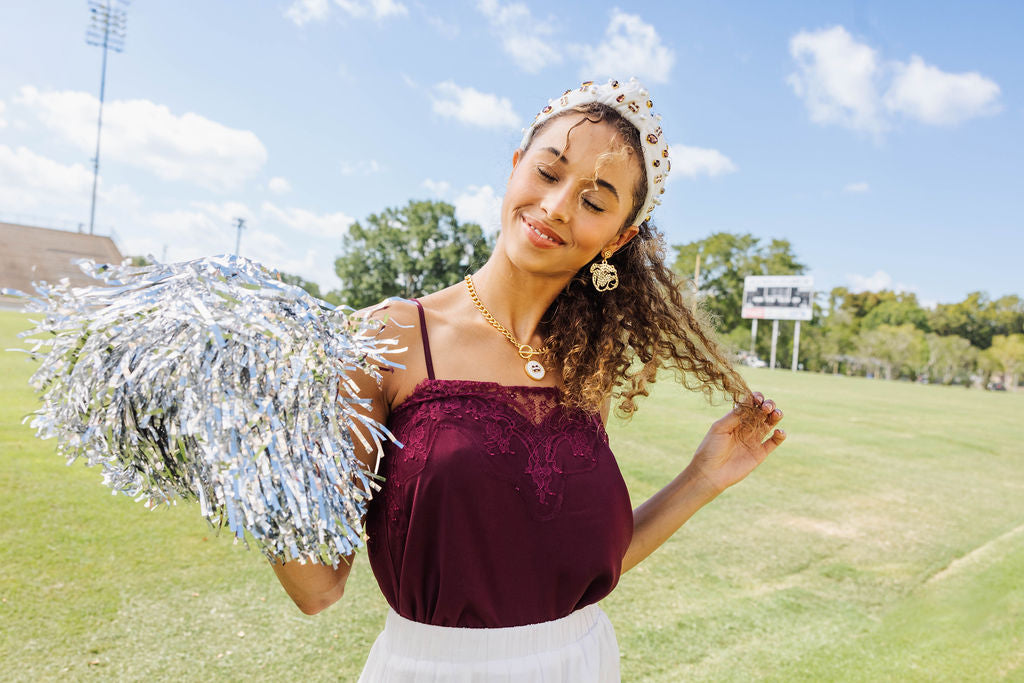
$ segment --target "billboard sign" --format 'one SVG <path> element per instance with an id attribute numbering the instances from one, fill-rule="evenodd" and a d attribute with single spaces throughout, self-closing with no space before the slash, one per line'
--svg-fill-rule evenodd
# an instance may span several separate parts
<path id="1" fill-rule="evenodd" d="M 812 276 L 747 276 L 744 281 L 743 301 L 741 314 L 743 319 L 802 320 L 812 320 L 813 282 Z"/>

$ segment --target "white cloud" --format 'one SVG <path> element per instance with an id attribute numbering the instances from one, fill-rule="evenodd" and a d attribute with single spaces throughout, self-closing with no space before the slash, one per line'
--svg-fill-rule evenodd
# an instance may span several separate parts
<path id="1" fill-rule="evenodd" d="M 273 177 L 268 182 L 268 188 L 273 194 L 281 195 L 289 193 L 292 189 L 290 183 L 283 177 Z"/>
<path id="2" fill-rule="evenodd" d="M 482 186 L 470 186 L 456 198 L 454 202 L 456 217 L 459 221 L 477 223 L 483 228 L 485 232 L 493 234 L 500 230 L 500 212 L 502 201 L 502 197 L 495 194 L 494 189 L 488 185 Z"/>
<path id="3" fill-rule="evenodd" d="M 860 181 L 858 182 L 851 182 L 844 186 L 843 191 L 845 193 L 868 193 L 870 188 L 868 183 L 864 181 Z"/>
<path id="4" fill-rule="evenodd" d="M 904 291 L 916 291 L 916 288 L 894 281 L 891 275 L 882 270 L 878 270 L 870 276 L 865 276 L 857 274 L 847 274 L 846 278 L 850 285 L 851 291 L 855 292 L 888 290 L 897 292 Z"/>
<path id="5" fill-rule="evenodd" d="M 535 73 L 547 66 L 561 63 L 563 58 L 553 35 L 552 20 L 542 21 L 534 18 L 529 8 L 524 3 L 512 2 L 503 5 L 497 0 L 479 0 L 476 8 L 488 18 L 494 32 L 501 38 L 503 49 L 519 67 L 528 72 Z"/>
<path id="6" fill-rule="evenodd" d="M 812 121 L 821 124 L 835 124 L 879 135 L 891 127 L 892 115 L 897 114 L 931 125 L 952 125 L 974 117 L 994 114 L 1000 110 L 998 99 L 1001 90 L 995 82 L 975 72 L 952 74 L 926 63 L 920 56 L 914 55 L 909 62 L 883 61 L 878 52 L 867 44 L 856 41 L 841 25 L 812 32 L 802 31 L 790 39 L 790 52 L 799 70 L 789 75 L 787 82 L 804 102 Z"/>
<path id="7" fill-rule="evenodd" d="M 376 18 L 383 18 L 391 16 L 405 16 L 409 13 L 407 7 L 402 3 L 391 0 L 371 0 L 371 5 Z"/>
<path id="8" fill-rule="evenodd" d="M 341 174 L 347 176 L 356 176 L 354 175 L 364 176 L 371 175 L 382 171 L 383 167 L 375 160 L 371 159 L 369 160 L 363 160 L 355 163 L 346 161 L 340 162 L 339 167 Z"/>
<path id="9" fill-rule="evenodd" d="M 339 239 L 343 237 L 354 219 L 341 212 L 334 213 L 320 214 L 299 208 L 280 208 L 270 202 L 264 202 L 261 207 L 262 217 L 273 222 L 277 222 L 293 230 L 316 237 L 335 239 Z"/>
<path id="10" fill-rule="evenodd" d="M 50 201 L 61 201 L 71 197 L 77 198 L 79 203 L 88 201 L 93 178 L 93 173 L 81 164 L 66 165 L 40 155 L 24 147 L 13 149 L 5 145 L 0 145 L 0 204 L 6 211 L 32 211 Z"/>
<path id="11" fill-rule="evenodd" d="M 255 214 L 246 204 L 236 201 L 215 202 L 203 201 L 193 201 L 188 204 L 201 211 L 205 215 L 216 221 L 219 226 L 229 226 L 233 232 L 236 219 L 241 218 L 251 225 Z"/>
<path id="12" fill-rule="evenodd" d="M 88 224 L 93 176 L 92 170 L 79 163 L 65 164 L 40 155 L 25 147 L 13 148 L 0 144 L 0 209 L 12 220 L 45 226 L 58 224 Z M 135 210 L 141 205 L 142 199 L 126 185 L 105 186 L 101 176 L 97 194 L 97 223 L 105 233 L 109 228 L 109 218 L 112 213 Z"/>
<path id="13" fill-rule="evenodd" d="M 863 43 L 858 43 L 841 25 L 815 32 L 802 31 L 791 38 L 789 47 L 791 55 L 797 64 L 798 72 L 792 74 L 786 79 L 797 95 L 803 99 L 812 121 L 821 124 L 836 123 L 850 128 L 878 133 L 886 128 L 879 111 L 878 83 L 880 76 L 880 63 L 876 51 Z"/>
<path id="14" fill-rule="evenodd" d="M 936 125 L 952 125 L 974 117 L 995 114 L 1000 108 L 997 101 L 1000 93 L 999 85 L 975 72 L 955 74 L 943 72 L 936 67 L 925 63 L 921 57 L 913 55 L 909 64 L 897 64 L 891 85 L 884 98 L 884 104 L 889 109 L 925 123 Z"/>
<path id="15" fill-rule="evenodd" d="M 0 101 L 0 130 L 8 126 L 7 121 L 3 117 L 4 112 L 7 105 L 2 101 Z"/>
<path id="16" fill-rule="evenodd" d="M 237 189 L 266 163 L 267 151 L 259 138 L 251 131 L 233 129 L 194 113 L 175 115 L 165 106 L 146 100 L 115 100 L 104 105 L 103 159 L 145 169 L 165 180 L 187 180 L 199 185 L 221 190 Z M 42 92 L 31 86 L 21 88 L 15 102 L 29 109 L 47 128 L 83 151 L 94 152 L 98 99 L 88 93 L 71 91 Z"/>
<path id="17" fill-rule="evenodd" d="M 432 97 L 434 111 L 439 114 L 471 125 L 494 128 L 515 128 L 521 125 L 520 118 L 514 111 L 510 100 L 496 95 L 480 92 L 470 87 L 460 87 L 450 80 L 436 85 Z"/>
<path id="18" fill-rule="evenodd" d="M 669 175 L 669 181 L 681 175 L 690 178 L 695 178 L 701 175 L 712 177 L 734 172 L 738 170 L 736 166 L 727 156 L 715 149 L 692 147 L 674 143 L 670 148 L 671 169 Z"/>
<path id="19" fill-rule="evenodd" d="M 295 0 L 285 11 L 285 16 L 300 27 L 310 21 L 321 21 L 327 18 L 329 9 L 327 0 Z"/>
<path id="20" fill-rule="evenodd" d="M 588 79 L 628 75 L 653 83 L 664 83 L 668 81 L 675 59 L 674 51 L 663 44 L 654 26 L 646 23 L 637 15 L 628 14 L 616 8 L 606 29 L 604 41 L 598 45 L 588 46 L 574 46 L 571 50 L 582 59 L 581 77 Z"/>
<path id="21" fill-rule="evenodd" d="M 339 240 L 353 220 L 343 213 L 319 213 L 295 207 L 280 207 L 266 201 L 257 209 L 238 201 L 213 202 L 209 201 L 176 202 L 181 208 L 168 211 L 142 211 L 146 203 L 129 187 L 123 185 L 107 188 L 100 182 L 95 232 L 107 235 L 113 225 L 118 246 L 124 254 L 151 254 L 171 260 L 181 260 L 232 252 L 236 239 L 235 218 L 244 218 L 247 224 L 241 235 L 241 253 L 267 265 L 317 282 L 327 289 L 339 286 L 332 264 L 339 251 Z M 82 164 L 62 164 L 23 147 L 15 149 L 0 144 L 0 207 L 7 218 L 38 225 L 73 229 L 77 223 L 87 228 L 93 172 Z"/>
<path id="22" fill-rule="evenodd" d="M 241 234 L 239 254 L 270 267 L 314 281 L 327 290 L 339 285 L 334 269 L 333 262 L 338 250 L 330 248 L 337 244 L 336 225 L 340 219 L 350 221 L 341 214 L 318 214 L 300 209 L 282 209 L 265 202 L 258 212 L 239 202 L 191 202 L 188 209 L 152 213 L 138 217 L 140 227 L 124 239 L 124 253 L 161 253 L 165 243 L 168 247 L 167 260 L 175 261 L 233 252 L 236 240 L 235 217 L 245 218 L 247 225 Z M 296 240 L 287 233 L 292 230 L 330 239 L 312 240 Z"/>
<path id="23" fill-rule="evenodd" d="M 371 14 L 377 20 L 391 17 L 404 16 L 408 15 L 408 8 L 403 4 L 394 0 L 371 0 L 367 1 L 351 0 L 334 0 L 336 5 L 351 16 L 358 18 Z"/>
<path id="24" fill-rule="evenodd" d="M 427 179 L 423 181 L 422 186 L 426 189 L 433 195 L 440 197 L 447 194 L 451 187 L 449 182 L 445 181 L 435 181 L 431 179 Z"/>
<path id="25" fill-rule="evenodd" d="M 460 34 L 460 29 L 458 25 L 446 21 L 440 17 L 432 15 L 427 15 L 426 20 L 444 39 L 453 40 Z"/>

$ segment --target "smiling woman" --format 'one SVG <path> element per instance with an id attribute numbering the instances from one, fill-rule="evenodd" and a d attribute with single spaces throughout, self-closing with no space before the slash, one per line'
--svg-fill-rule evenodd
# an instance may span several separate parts
<path id="1" fill-rule="evenodd" d="M 771 401 L 750 391 L 722 354 L 697 310 L 683 299 L 680 284 L 665 266 L 663 242 L 650 220 L 670 167 L 668 148 L 647 91 L 633 80 L 596 85 L 590 81 L 552 101 L 538 116 L 515 153 L 501 212 L 501 235 L 489 261 L 461 283 L 409 303 L 394 303 L 371 312 L 410 353 L 403 369 L 357 380 L 365 397 L 372 398 L 372 418 L 387 425 L 404 448 L 388 444 L 379 467 L 385 483 L 367 512 L 369 562 L 391 609 L 384 629 L 369 655 L 363 681 L 614 681 L 619 679 L 619 658 L 613 628 L 597 603 L 614 588 L 621 574 L 653 552 L 702 506 L 752 471 L 786 436 L 775 427 L 783 415 Z M 688 388 L 731 396 L 736 408 L 714 423 L 687 467 L 648 501 L 633 510 L 603 426 L 613 399 L 627 416 L 662 368 L 673 368 Z M 341 597 L 351 564 L 333 567 L 288 562 L 273 567 L 288 593 L 305 612 L 318 612 Z M 374 453 L 361 453 L 367 468 L 376 466 Z"/>

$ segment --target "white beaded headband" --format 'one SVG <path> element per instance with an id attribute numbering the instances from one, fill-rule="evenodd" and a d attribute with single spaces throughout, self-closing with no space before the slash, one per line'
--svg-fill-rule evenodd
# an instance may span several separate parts
<path id="1" fill-rule="evenodd" d="M 638 130 L 643 151 L 648 188 L 644 203 L 637 214 L 637 223 L 649 219 L 656 205 L 660 204 L 660 195 L 664 193 L 664 186 L 670 167 L 669 150 L 660 124 L 661 116 L 652 113 L 653 103 L 649 98 L 649 93 L 634 77 L 626 83 L 610 80 L 605 84 L 596 84 L 592 81 L 585 81 L 579 88 L 566 90 L 560 98 L 551 101 L 535 118 L 529 128 L 525 129 L 520 148 L 525 149 L 536 127 L 545 121 L 575 107 L 595 102 L 604 104 L 616 110 Z"/>

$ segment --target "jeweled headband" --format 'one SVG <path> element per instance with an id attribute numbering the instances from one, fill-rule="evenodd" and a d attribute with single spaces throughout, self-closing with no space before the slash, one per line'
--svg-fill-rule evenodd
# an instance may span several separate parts
<path id="1" fill-rule="evenodd" d="M 560 98 L 551 101 L 535 118 L 529 128 L 525 129 L 520 147 L 525 148 L 538 125 L 559 114 L 578 106 L 596 102 L 610 106 L 636 127 L 640 135 L 648 186 L 645 201 L 637 215 L 637 223 L 649 219 L 656 205 L 660 204 L 660 195 L 664 193 L 664 186 L 670 167 L 669 150 L 660 124 L 661 116 L 652 113 L 653 103 L 649 98 L 649 93 L 634 77 L 627 82 L 610 80 L 605 84 L 596 84 L 592 81 L 585 81 L 579 88 L 566 90 Z"/>

